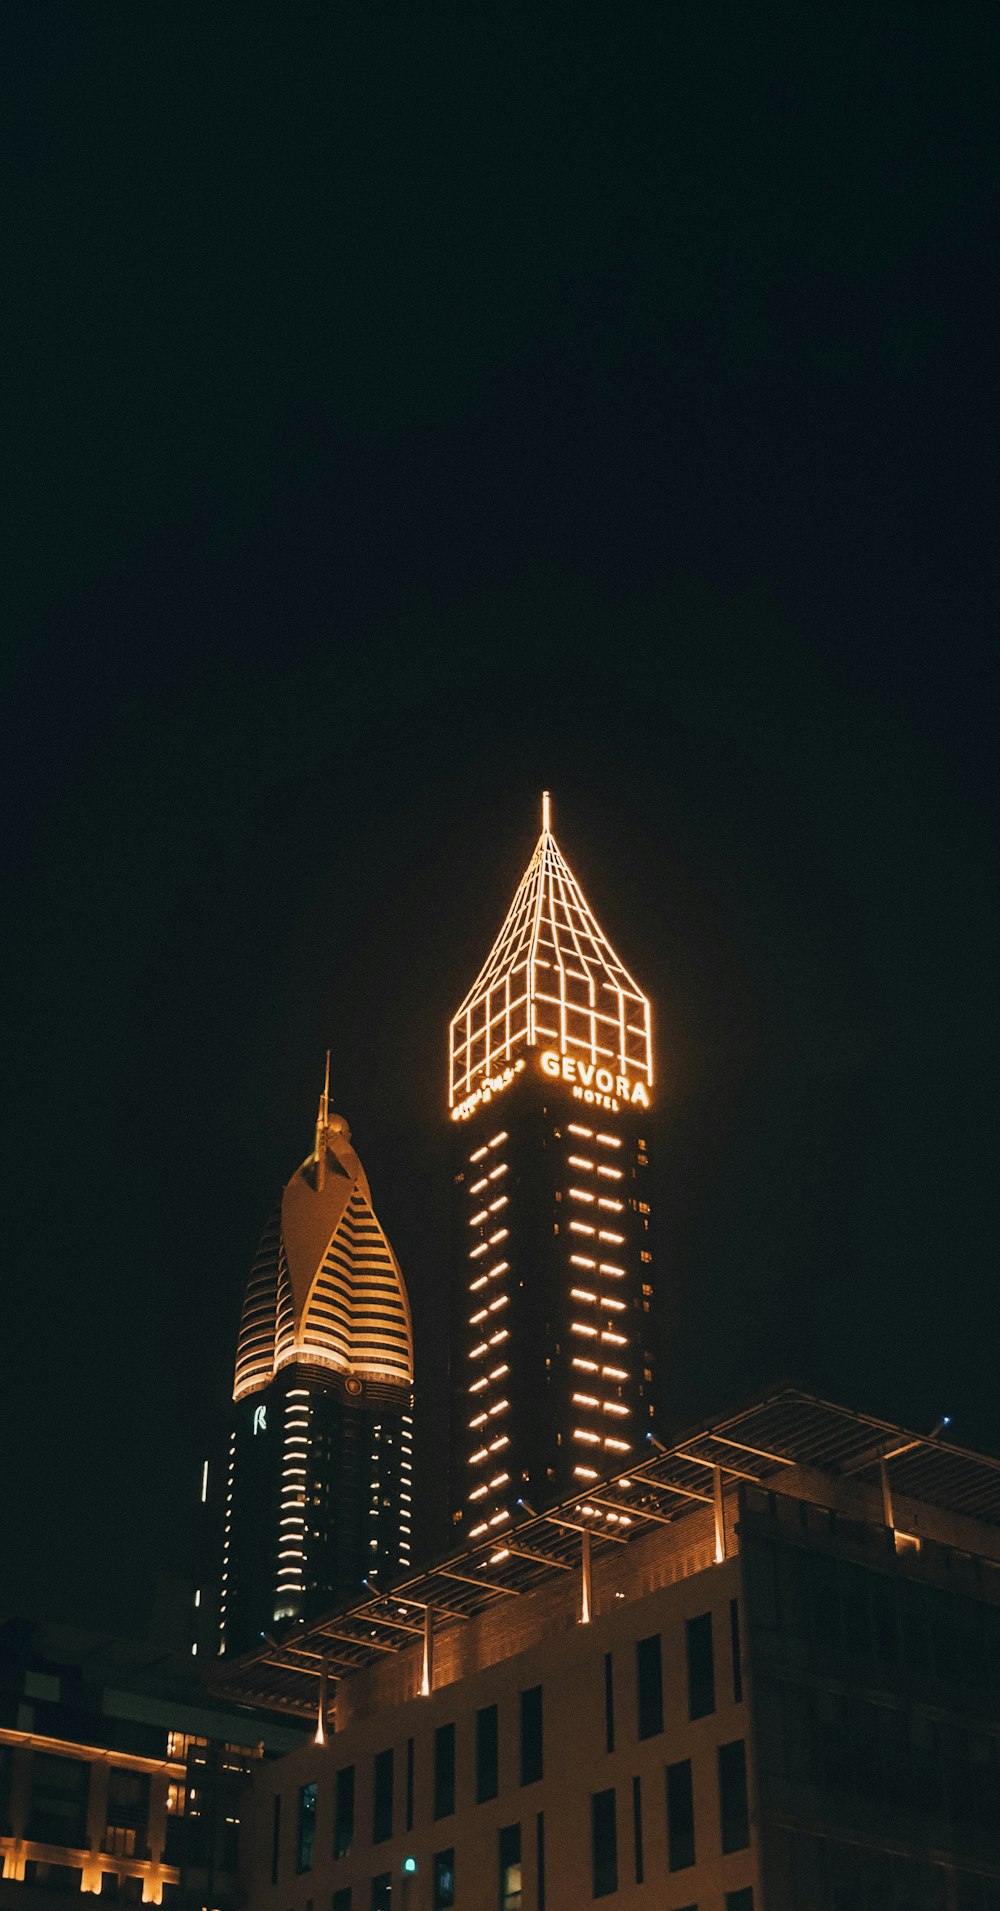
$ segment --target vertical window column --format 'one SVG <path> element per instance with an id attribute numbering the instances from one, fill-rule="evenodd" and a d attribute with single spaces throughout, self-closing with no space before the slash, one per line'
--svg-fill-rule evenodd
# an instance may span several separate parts
<path id="1" fill-rule="evenodd" d="M 592 1795 L 592 1854 L 593 1894 L 595 1898 L 615 1893 L 618 1888 L 616 1810 L 614 1787 Z"/>

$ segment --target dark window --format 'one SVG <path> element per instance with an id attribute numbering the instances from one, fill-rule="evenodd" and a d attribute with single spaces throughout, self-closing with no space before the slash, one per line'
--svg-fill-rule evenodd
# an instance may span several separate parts
<path id="1" fill-rule="evenodd" d="M 391 1911 L 392 1875 L 389 1871 L 373 1877 L 371 1891 L 371 1911 Z"/>
<path id="2" fill-rule="evenodd" d="M 334 1891 L 331 1904 L 331 1911 L 352 1911 L 352 1893 L 350 1885 Z"/>
<path id="3" fill-rule="evenodd" d="M 455 1876 L 454 1849 L 449 1849 L 435 1854 L 433 1860 L 433 1911 L 450 1911 L 455 1904 Z"/>
<path id="4" fill-rule="evenodd" d="M 536 1817 L 536 1901 L 537 1911 L 546 1911 L 545 1858 L 545 1835 L 544 1814 L 540 1811 Z"/>
<path id="5" fill-rule="evenodd" d="M 748 1807 L 745 1750 L 744 1741 L 741 1739 L 719 1746 L 718 1751 L 722 1852 L 727 1853 L 745 1848 L 749 1842 Z"/>
<path id="6" fill-rule="evenodd" d="M 615 1791 L 610 1788 L 592 1796 L 592 1841 L 593 1895 L 596 1898 L 617 1892 L 618 1881 Z"/>
<path id="7" fill-rule="evenodd" d="M 393 1811 L 393 1750 L 389 1748 L 378 1753 L 374 1761 L 373 1808 L 373 1843 L 382 1842 L 392 1837 Z"/>
<path id="8" fill-rule="evenodd" d="M 738 1600 L 733 1598 L 730 1602 L 730 1620 L 732 1663 L 733 1693 L 734 1702 L 741 1703 L 743 1695 L 742 1686 L 742 1671 Z"/>
<path id="9" fill-rule="evenodd" d="M 498 1710 L 495 1704 L 478 1710 L 476 1716 L 476 1802 L 481 1803 L 496 1798 L 498 1790 Z"/>
<path id="10" fill-rule="evenodd" d="M 635 1878 L 637 1884 L 644 1882 L 644 1865 L 641 1779 L 636 1775 L 632 1782 Z"/>
<path id="11" fill-rule="evenodd" d="M 312 1869 L 314 1857 L 316 1817 L 317 1786 L 314 1781 L 299 1787 L 297 1854 L 297 1870 L 300 1874 Z"/>
<path id="12" fill-rule="evenodd" d="M 344 1857 L 350 1853 L 353 1843 L 355 1815 L 355 1769 L 353 1765 L 337 1771 L 335 1783 L 335 1810 L 333 1856 Z"/>
<path id="13" fill-rule="evenodd" d="M 90 1767 L 84 1760 L 34 1752 L 31 1768 L 31 1804 L 28 1832 L 29 1839 L 49 1844 L 79 1848 L 88 1844 L 86 1822 Z"/>
<path id="14" fill-rule="evenodd" d="M 122 1856 L 142 1856 L 146 1854 L 149 1798 L 149 1775 L 112 1767 L 108 1775 L 108 1799 L 104 1847 L 106 1851 Z"/>
<path id="15" fill-rule="evenodd" d="M 434 1738 L 434 1818 L 439 1819 L 454 1812 L 455 1806 L 455 1725 L 451 1723 L 436 1728 Z"/>
<path id="16" fill-rule="evenodd" d="M 686 1621 L 686 1638 L 689 1718 L 693 1721 L 715 1711 L 715 1694 L 711 1613 L 705 1613 Z"/>
<path id="17" fill-rule="evenodd" d="M 542 1686 L 537 1685 L 520 1693 L 520 1783 L 525 1786 L 543 1779 L 543 1733 Z"/>
<path id="18" fill-rule="evenodd" d="M 753 1887 L 747 1886 L 725 1894 L 725 1911 L 753 1911 Z"/>
<path id="19" fill-rule="evenodd" d="M 663 1731 L 661 1641 L 658 1633 L 636 1643 L 636 1660 L 638 1707 L 638 1736 L 642 1741 Z"/>
<path id="20" fill-rule="evenodd" d="M 0 1745 L 0 1836 L 10 1835 L 11 1829 L 9 1812 L 10 1794 L 10 1778 L 12 1762 L 12 1751 L 10 1745 Z"/>
<path id="21" fill-rule="evenodd" d="M 695 1863 L 695 1836 L 691 1761 L 684 1760 L 667 1767 L 668 1864 L 671 1872 L 687 1868 Z"/>
<path id="22" fill-rule="evenodd" d="M 500 1829 L 498 1843 L 499 1911 L 522 1911 L 521 1833 L 519 1823 Z"/>
<path id="23" fill-rule="evenodd" d="M 615 1748 L 613 1670 L 613 1657 L 611 1651 L 604 1654 L 604 1695 L 606 1751 L 611 1754 Z"/>
<path id="24" fill-rule="evenodd" d="M 227 1816 L 222 1824 L 221 1833 L 221 1870 L 232 1873 L 238 1872 L 240 1824 L 238 1820 Z"/>
<path id="25" fill-rule="evenodd" d="M 115 1899 L 118 1893 L 118 1874 L 114 1872 L 104 1872 L 101 1877 L 100 1886 L 100 1895 L 104 1898 Z"/>
<path id="26" fill-rule="evenodd" d="M 406 1830 L 411 1831 L 413 1826 L 414 1782 L 414 1740 L 412 1736 L 407 1739 L 406 1758 L 406 1798 L 405 1802 L 406 1822 Z"/>

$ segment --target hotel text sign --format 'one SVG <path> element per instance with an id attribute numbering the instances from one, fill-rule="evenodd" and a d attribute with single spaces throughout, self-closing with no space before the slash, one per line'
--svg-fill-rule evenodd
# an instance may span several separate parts
<path id="1" fill-rule="evenodd" d="M 644 1084 L 603 1068 L 547 1049 L 539 1057 L 540 1072 L 553 1079 L 559 1079 L 572 1086 L 573 1097 L 617 1113 L 623 1104 L 649 1108 L 649 1093 Z M 487 1103 L 508 1087 L 526 1065 L 522 1056 L 493 1076 L 486 1077 L 474 1091 L 452 1109 L 451 1120 L 467 1120 L 480 1105 Z"/>
<path id="2" fill-rule="evenodd" d="M 544 1051 L 539 1059 L 542 1072 L 553 1078 L 558 1078 L 572 1085 L 574 1097 L 616 1112 L 623 1103 L 649 1108 L 649 1094 L 642 1082 L 630 1082 L 627 1077 L 567 1055 L 561 1055 L 554 1051 Z"/>

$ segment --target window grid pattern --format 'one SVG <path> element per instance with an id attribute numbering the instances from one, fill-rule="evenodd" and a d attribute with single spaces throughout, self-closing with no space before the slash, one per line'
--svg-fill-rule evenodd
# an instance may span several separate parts
<path id="1" fill-rule="evenodd" d="M 488 958 L 450 1025 L 449 1105 L 453 1107 L 513 1064 L 520 1048 L 552 1045 L 578 1061 L 653 1083 L 650 1004 L 603 934 L 551 832 L 545 826 Z"/>

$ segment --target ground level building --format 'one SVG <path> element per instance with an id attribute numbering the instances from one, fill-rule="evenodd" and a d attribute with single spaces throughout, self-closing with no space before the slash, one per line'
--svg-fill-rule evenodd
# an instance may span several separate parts
<path id="1" fill-rule="evenodd" d="M 252 1911 L 568 1911 L 602 1897 L 628 1911 L 804 1911 L 996 1911 L 1000 1903 L 1000 1464 L 936 1438 L 922 1438 L 787 1389 L 705 1426 L 594 1490 L 524 1520 L 501 1541 L 449 1555 L 381 1595 L 338 1611 L 223 1670 L 229 1691 L 293 1715 L 323 1717 L 317 1738 L 255 1774 L 243 1845 L 244 1879 Z"/>

